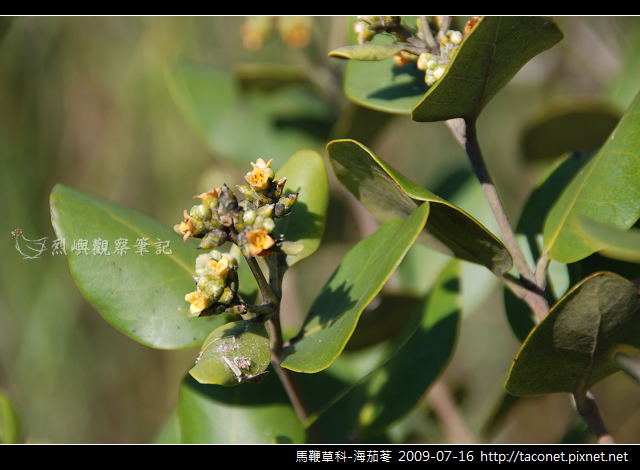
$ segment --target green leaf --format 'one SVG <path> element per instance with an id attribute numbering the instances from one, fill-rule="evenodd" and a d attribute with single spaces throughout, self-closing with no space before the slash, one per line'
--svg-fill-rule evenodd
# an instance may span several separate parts
<path id="1" fill-rule="evenodd" d="M 287 178 L 284 195 L 299 193 L 292 211 L 288 216 L 276 221 L 276 227 L 278 232 L 283 234 L 286 241 L 301 243 L 305 246 L 299 253 L 286 255 L 286 263 L 289 267 L 315 252 L 319 245 L 324 232 L 329 196 L 329 184 L 324 162 L 318 153 L 310 150 L 296 152 L 277 173 L 275 177 L 276 181 L 283 177 Z"/>
<path id="2" fill-rule="evenodd" d="M 292 83 L 286 86 L 268 88 L 260 87 L 249 87 L 243 93 L 231 73 L 201 66 L 181 64 L 166 75 L 174 99 L 186 118 L 215 153 L 244 167 L 258 158 L 268 161 L 273 158 L 277 161 L 303 148 L 319 150 L 327 139 L 333 122 L 330 106 L 306 83 Z"/>
<path id="3" fill-rule="evenodd" d="M 420 298 L 400 295 L 390 295 L 381 293 L 364 309 L 358 321 L 358 325 L 346 346 L 344 351 L 351 351 L 366 348 L 396 336 L 404 329 L 412 314 L 421 300 Z"/>
<path id="4" fill-rule="evenodd" d="M 283 388 L 275 374 L 269 374 L 260 385 L 250 384 L 240 387 L 222 387 L 200 384 L 188 376 L 182 384 L 177 411 L 180 424 L 180 435 L 183 443 L 251 444 L 272 443 L 306 443 L 306 435 L 303 426 L 292 407 Z"/>
<path id="5" fill-rule="evenodd" d="M 356 45 L 340 47 L 330 52 L 328 56 L 346 59 L 350 59 L 364 61 L 379 61 L 391 58 L 396 54 L 406 48 L 406 45 L 396 44 L 391 45 L 381 44 L 367 44 L 363 45 Z"/>
<path id="6" fill-rule="evenodd" d="M 621 115 L 606 102 L 592 99 L 587 100 L 572 96 L 571 100 L 554 102 L 546 105 L 543 112 L 531 122 L 523 132 L 522 143 L 522 150 L 526 161 L 552 160 L 568 152 L 579 151 L 598 151 L 611 134 L 620 120 Z"/>
<path id="7" fill-rule="evenodd" d="M 409 251 L 396 271 L 395 276 L 400 279 L 399 292 L 416 296 L 422 298 L 430 292 L 443 269 L 451 262 L 451 257 L 440 252 L 432 250 L 421 244 L 414 244 Z M 471 214 L 488 229 L 495 233 L 500 230 L 478 180 L 471 170 L 466 167 L 455 170 L 440 181 L 434 191 L 455 205 Z M 496 276 L 488 275 L 484 266 L 466 262 L 462 264 L 463 306 L 463 317 L 467 317 L 483 304 L 502 283 Z"/>
<path id="8" fill-rule="evenodd" d="M 160 430 L 153 441 L 153 444 L 181 444 L 181 432 L 179 418 L 177 413 L 177 409 L 174 408 L 165 420 Z"/>
<path id="9" fill-rule="evenodd" d="M 421 204 L 406 221 L 392 220 L 385 223 L 371 236 L 361 241 L 348 253 L 314 302 L 301 331 L 289 347 L 284 350 L 281 366 L 299 372 L 313 373 L 325 369 L 339 356 L 352 334 L 362 311 L 372 300 L 398 265 L 423 228 L 429 214 L 429 204 Z"/>
<path id="10" fill-rule="evenodd" d="M 195 367 L 190 370 L 190 374 L 199 382 L 205 384 L 217 384 L 227 386 L 234 386 L 262 374 L 270 364 L 270 348 L 269 339 L 263 323 L 257 323 L 251 320 L 247 320 L 228 323 L 219 327 L 209 335 L 202 346 L 199 358 Z"/>
<path id="11" fill-rule="evenodd" d="M 349 140 L 337 140 L 329 143 L 327 147 L 330 162 L 337 179 L 381 222 L 393 219 L 406 219 L 420 202 L 426 201 L 430 203 L 431 213 L 419 241 L 432 248 L 452 256 L 486 266 L 496 273 L 501 274 L 511 269 L 512 265 L 511 255 L 500 241 L 470 215 L 441 198 L 417 185 L 398 172 L 360 143 Z"/>
<path id="12" fill-rule="evenodd" d="M 599 272 L 587 278 L 568 293 L 553 307 L 545 319 L 531 332 L 514 361 L 505 386 L 507 392 L 517 396 L 523 396 L 556 393 L 584 393 L 595 384 L 620 369 L 612 360 L 617 351 L 625 351 L 629 347 L 640 349 L 640 296 L 637 287 L 629 281 L 613 273 Z"/>
<path id="13" fill-rule="evenodd" d="M 515 231 L 524 253 L 528 255 L 529 264 L 533 266 L 541 255 L 542 235 L 545 218 L 549 210 L 560 196 L 562 191 L 571 180 L 589 160 L 592 154 L 576 152 L 557 160 L 546 173 L 530 195 L 523 208 L 516 226 Z M 504 287 L 505 309 L 509 323 L 515 335 L 520 341 L 524 341 L 530 332 L 539 321 L 525 302 L 515 296 L 510 289 Z M 566 291 L 569 286 L 567 266 L 551 259 L 548 272 L 548 286 L 545 293 L 549 305 L 553 305 Z"/>
<path id="14" fill-rule="evenodd" d="M 211 331 L 226 321 L 225 316 L 196 318 L 188 318 L 189 306 L 184 295 L 195 290 L 193 277 L 198 243 L 191 239 L 185 244 L 179 235 L 145 214 L 60 184 L 54 187 L 51 194 L 51 214 L 53 226 L 58 238 L 65 241 L 70 270 L 78 287 L 85 298 L 111 325 L 142 344 L 161 349 L 181 349 L 200 345 Z M 109 256 L 92 254 L 94 239 L 108 242 Z M 169 241 L 170 254 L 157 254 L 158 241 Z M 116 240 L 126 240 L 129 250 L 120 255 L 116 252 Z M 145 248 L 149 252 L 140 254 L 135 246 L 139 239 L 151 244 Z M 88 243 L 87 255 L 72 248 L 82 240 Z"/>
<path id="15" fill-rule="evenodd" d="M 587 219 L 579 219 L 578 223 L 580 227 L 586 234 L 586 236 L 592 239 L 594 244 L 602 246 L 600 253 L 605 256 L 619 260 L 640 263 L 640 229 L 631 228 L 626 231 L 617 230 L 604 225 L 599 224 Z"/>
<path id="16" fill-rule="evenodd" d="M 350 100 L 362 106 L 382 112 L 396 114 L 410 114 L 412 110 L 422 98 L 428 89 L 424 79 L 425 73 L 412 64 L 396 67 L 392 59 L 377 61 L 367 61 L 351 60 L 346 64 L 344 80 L 344 91 Z M 393 44 L 393 38 L 388 35 L 377 34 L 367 46 L 388 47 Z M 356 37 L 351 26 L 350 29 L 350 43 L 356 47 Z M 415 17 L 403 17 L 403 21 L 408 23 L 415 21 Z"/>
<path id="17" fill-rule="evenodd" d="M 563 39 L 564 35 L 551 18 L 543 17 L 512 17 L 488 16 L 482 18 L 464 39 L 445 74 L 429 90 L 422 100 L 412 111 L 412 119 L 421 122 L 443 121 L 455 118 L 463 118 L 474 121 L 494 95 L 509 82 L 524 65 L 537 55 L 550 48 Z"/>
<path id="18" fill-rule="evenodd" d="M 588 219 L 606 226 L 620 230 L 628 230 L 640 217 L 640 151 L 640 94 L 600 151 L 573 179 L 550 211 L 544 226 L 544 251 L 552 259 L 566 263 L 575 262 L 603 248 L 601 244 L 586 234 L 580 226 L 579 219 Z"/>
<path id="19" fill-rule="evenodd" d="M 20 443 L 21 439 L 21 424 L 19 416 L 14 403 L 3 390 L 0 389 L 0 444 L 13 444 Z"/>
<path id="20" fill-rule="evenodd" d="M 359 415 L 359 423 L 363 434 L 373 436 L 382 432 L 395 422 L 410 412 L 421 400 L 430 386 L 441 374 L 453 355 L 461 318 L 461 305 L 459 293 L 459 263 L 453 260 L 440 275 L 432 291 L 423 301 L 416 311 L 414 317 L 403 333 L 395 343 L 396 352 L 386 362 L 363 381 L 361 385 L 366 389 L 364 402 Z"/>

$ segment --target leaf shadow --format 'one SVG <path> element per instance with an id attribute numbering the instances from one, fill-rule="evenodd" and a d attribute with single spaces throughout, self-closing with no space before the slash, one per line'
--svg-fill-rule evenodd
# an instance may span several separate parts
<path id="1" fill-rule="evenodd" d="M 325 218 L 322 216 L 309 210 L 309 206 L 304 202 L 298 200 L 294 205 L 291 213 L 287 216 L 276 221 L 276 225 L 279 232 L 284 236 L 284 240 L 294 242 L 307 238 L 314 238 L 321 235 L 324 230 L 324 224 Z M 289 195 L 294 192 L 290 190 L 285 190 L 284 195 Z"/>
<path id="2" fill-rule="evenodd" d="M 367 98 L 390 101 L 411 96 L 417 96 L 424 95 L 429 89 L 424 80 L 424 73 L 416 68 L 414 64 L 409 64 L 399 67 L 392 68 L 393 81 L 402 75 L 408 75 L 410 78 L 410 83 L 405 81 L 382 88 L 369 94 Z"/>

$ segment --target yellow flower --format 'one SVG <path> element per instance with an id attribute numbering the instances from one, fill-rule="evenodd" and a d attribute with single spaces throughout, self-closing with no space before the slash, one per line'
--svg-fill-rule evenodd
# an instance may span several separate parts
<path id="1" fill-rule="evenodd" d="M 260 158 L 258 158 L 256 163 L 250 162 L 253 167 L 253 171 L 248 173 L 245 178 L 255 190 L 263 190 L 267 188 L 273 176 L 273 171 L 270 167 L 273 159 L 266 163 Z"/>
<path id="2" fill-rule="evenodd" d="M 220 261 L 208 260 L 208 269 L 211 275 L 218 278 L 225 278 L 227 274 L 228 268 L 228 257 L 223 256 Z"/>
<path id="3" fill-rule="evenodd" d="M 219 190 L 222 188 L 215 188 L 217 189 L 212 189 L 209 191 L 193 197 L 194 199 L 196 198 L 200 198 L 203 203 L 208 203 L 214 199 L 218 199 L 219 197 Z"/>
<path id="4" fill-rule="evenodd" d="M 199 314 L 203 310 L 209 306 L 209 298 L 205 292 L 199 290 L 185 295 L 185 300 L 191 303 L 190 309 L 190 313 L 193 315 Z"/>
<path id="5" fill-rule="evenodd" d="M 252 256 L 262 256 L 264 251 L 267 250 L 275 244 L 274 240 L 269 236 L 267 230 L 263 228 L 247 232 L 246 238 L 249 243 L 249 251 Z"/>
<path id="6" fill-rule="evenodd" d="M 184 214 L 185 220 L 180 224 L 179 231 L 184 235 L 183 240 L 185 243 L 189 237 L 195 235 L 196 228 L 192 218 L 191 218 L 186 210 L 184 210 Z"/>

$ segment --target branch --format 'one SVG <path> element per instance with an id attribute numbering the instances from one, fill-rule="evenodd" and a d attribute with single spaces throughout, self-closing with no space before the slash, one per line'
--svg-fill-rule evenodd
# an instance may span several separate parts
<path id="1" fill-rule="evenodd" d="M 525 296 L 518 296 L 525 300 L 537 317 L 541 319 L 545 317 L 549 310 L 548 304 L 524 255 L 517 241 L 515 234 L 507 216 L 496 188 L 489 173 L 479 146 L 475 124 L 475 119 L 468 122 L 461 118 L 446 121 L 448 126 L 467 153 L 473 169 L 482 186 L 484 192 L 504 238 L 505 244 L 514 259 L 514 263 L 522 280 L 522 286 L 529 291 Z"/>

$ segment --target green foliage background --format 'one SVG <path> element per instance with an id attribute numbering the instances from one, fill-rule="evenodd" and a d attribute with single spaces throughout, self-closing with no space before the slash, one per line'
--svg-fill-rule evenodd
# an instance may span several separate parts
<path id="1" fill-rule="evenodd" d="M 224 145 L 212 146 L 186 118 L 167 78 L 178 64 L 203 64 L 229 71 L 243 63 L 269 63 L 316 67 L 312 76 L 323 84 L 327 67 L 339 73 L 346 63 L 326 57 L 329 51 L 347 43 L 345 18 L 316 18 L 313 45 L 305 51 L 290 51 L 274 38 L 257 54 L 244 50 L 239 35 L 240 17 L 87 17 L 0 17 L 0 331 L 0 389 L 14 402 L 20 418 L 22 438 L 34 443 L 152 442 L 178 399 L 180 385 L 198 350 L 162 351 L 141 346 L 107 324 L 83 298 L 72 280 L 66 258 L 45 252 L 39 260 L 24 260 L 15 248 L 10 232 L 20 227 L 27 238 L 55 238 L 49 215 L 49 192 L 59 182 L 148 213 L 169 227 L 178 222 L 192 196 L 226 182 L 240 182 L 249 165 L 237 166 Z M 530 126 L 559 107 L 604 106 L 621 116 L 640 89 L 640 20 L 636 18 L 590 17 L 558 17 L 565 39 L 552 49 L 533 59 L 487 106 L 477 124 L 480 143 L 511 220 L 515 225 L 524 202 L 551 160 L 530 160 L 536 150 L 522 146 Z M 583 426 L 565 394 L 519 399 L 504 394 L 503 385 L 512 360 L 520 346 L 505 320 L 501 288 L 482 267 L 465 268 L 464 318 L 455 355 L 443 378 L 471 429 L 488 442 L 558 442 Z M 465 155 L 443 123 L 418 124 L 406 116 L 387 117 L 351 107 L 342 94 L 340 79 L 326 101 L 335 112 L 333 132 L 322 128 L 316 140 L 326 163 L 324 145 L 332 138 L 358 138 L 399 171 L 440 196 L 455 202 L 495 233 L 499 233 L 484 199 L 472 196 L 478 187 L 471 175 Z M 285 278 L 284 325 L 296 332 L 314 298 L 347 251 L 376 228 L 378 223 L 338 185 L 330 171 L 332 199 L 322 248 L 292 268 Z M 640 442 L 640 390 L 626 377 L 618 373 L 593 387 L 601 412 L 616 442 Z M 412 442 L 446 442 L 448 438 L 432 411 L 437 398 L 430 394 L 417 409 L 390 432 L 390 439 Z M 421 295 L 429 280 L 410 274 L 412 265 L 430 255 L 418 245 L 385 287 L 391 293 L 402 288 Z M 276 157 L 276 169 L 289 158 L 289 154 Z M 347 116 L 365 116 L 352 126 Z M 272 158 L 255 152 L 247 158 Z"/>

